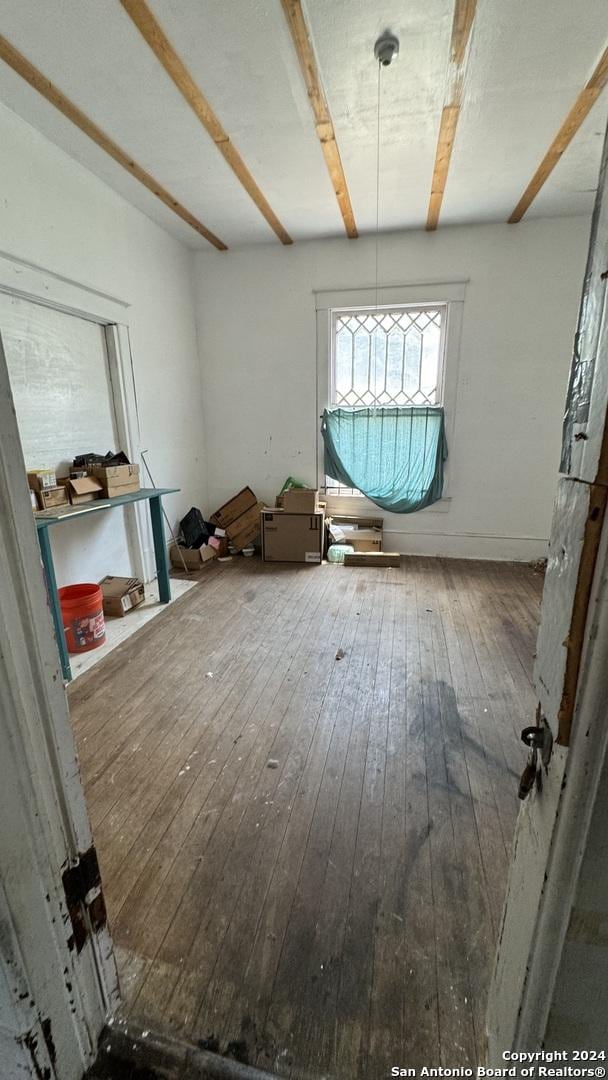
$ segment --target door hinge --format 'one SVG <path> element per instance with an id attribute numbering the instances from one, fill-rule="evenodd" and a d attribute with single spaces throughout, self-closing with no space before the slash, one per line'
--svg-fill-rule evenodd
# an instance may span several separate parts
<path id="1" fill-rule="evenodd" d="M 107 924 L 107 916 L 101 883 L 101 879 L 95 847 L 93 845 L 84 853 L 79 855 L 78 860 L 63 872 L 62 879 L 68 912 L 72 927 L 72 933 L 68 941 L 70 949 L 76 948 L 77 952 L 81 952 L 90 931 L 96 932 Z"/>

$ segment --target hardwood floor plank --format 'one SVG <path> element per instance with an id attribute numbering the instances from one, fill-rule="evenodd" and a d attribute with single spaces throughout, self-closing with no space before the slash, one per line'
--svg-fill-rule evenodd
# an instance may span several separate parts
<path id="1" fill-rule="evenodd" d="M 433 876 L 430 836 L 434 823 L 431 813 L 430 780 L 427 770 L 427 734 L 425 718 L 417 593 L 418 560 L 407 560 L 402 568 L 405 576 L 403 606 L 405 610 L 405 760 L 404 764 L 406 801 L 405 812 L 405 834 L 401 860 L 396 855 L 397 865 L 402 865 L 404 904 L 404 957 L 403 1048 L 402 1059 L 419 1069 L 431 1060 L 439 1064 L 440 1031 L 439 1017 L 440 999 L 438 988 L 438 955 L 436 927 L 436 883 Z M 435 1049 L 429 1059 L 430 1046 Z"/>
<path id="2" fill-rule="evenodd" d="M 353 706 L 359 675 L 358 645 L 367 634 L 367 583 L 362 581 L 356 591 L 341 642 L 346 657 L 336 667 L 323 707 L 322 722 L 332 724 L 330 743 L 319 786 L 305 849 L 272 992 L 272 996 L 266 1020 L 267 1031 L 276 1044 L 286 1043 L 287 1059 L 292 1058 L 297 1041 L 296 1032 L 299 1022 L 308 1016 L 308 1003 L 317 1000 L 320 965 L 311 959 L 316 937 L 316 930 L 323 904 L 324 889 L 352 726 Z"/>
<path id="3" fill-rule="evenodd" d="M 471 998 L 472 985 L 467 960 L 469 943 L 465 927 L 466 913 L 463 892 L 463 853 L 455 822 L 466 815 L 466 796 L 457 759 L 452 761 L 447 752 L 442 725 L 442 702 L 433 632 L 436 616 L 433 609 L 432 578 L 434 560 L 425 560 L 416 577 L 416 599 L 418 611 L 418 636 L 420 651 L 427 782 L 428 786 L 431 863 L 437 957 L 439 1029 L 441 1065 L 468 1065 L 476 1060 L 476 1045 Z"/>
<path id="4" fill-rule="evenodd" d="M 348 925 L 353 876 L 355 869 L 359 816 L 363 795 L 370 722 L 368 705 L 375 673 L 385 591 L 386 570 L 363 571 L 366 590 L 366 605 L 361 610 L 362 625 L 352 653 L 352 680 L 345 688 L 339 716 L 349 726 L 349 739 L 325 876 L 314 936 L 307 963 L 308 993 L 298 1021 L 303 1068 L 310 1075 L 349 1075 L 353 1058 L 358 1056 L 358 1044 L 348 1053 L 349 1063 L 344 1071 L 336 1062 L 339 1035 L 337 1018 L 346 1014 L 344 1003 L 348 988 L 345 984 L 341 1006 L 340 999 L 343 969 L 347 961 L 343 950 L 348 936 L 352 940 Z M 359 1032 L 353 1031 L 357 1020 L 354 1016 L 349 1030 L 357 1039 Z"/>
<path id="5" fill-rule="evenodd" d="M 260 838 L 261 852 L 245 885 L 249 901 L 233 913 L 201 1012 L 201 1023 L 206 1016 L 219 1024 L 227 1039 L 241 1037 L 246 1020 L 252 1036 L 263 1028 L 303 855 L 336 716 L 324 711 L 323 706 L 333 678 L 342 670 L 336 656 L 344 635 L 343 616 L 332 626 L 329 641 L 321 627 L 316 655 L 316 676 L 309 696 L 290 710 L 296 723 L 297 734 L 286 767 L 273 799 L 273 811 Z M 286 1048 L 276 1048 L 274 1042 L 258 1035 L 258 1054 L 267 1064 Z M 246 954 L 242 954 L 242 940 L 252 942 Z"/>
<path id="6" fill-rule="evenodd" d="M 354 863 L 342 955 L 336 1011 L 336 1061 L 353 1076 L 367 1077 L 370 1071 L 369 1055 L 371 1002 L 374 962 L 379 926 L 386 921 L 385 912 L 380 910 L 381 894 L 381 859 L 385 793 L 385 783 L 391 674 L 390 666 L 394 634 L 393 586 L 394 571 L 388 569 L 383 582 L 381 614 L 377 637 L 372 646 L 375 655 L 370 664 L 370 678 L 364 694 L 357 707 L 365 718 L 368 730 L 363 785 L 358 820 Z M 372 1067 L 383 1067 L 377 1060 Z"/>

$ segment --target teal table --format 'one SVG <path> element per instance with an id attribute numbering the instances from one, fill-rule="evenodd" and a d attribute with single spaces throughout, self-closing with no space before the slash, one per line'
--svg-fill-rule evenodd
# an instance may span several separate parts
<path id="1" fill-rule="evenodd" d="M 59 600 L 49 534 L 49 528 L 59 525 L 64 525 L 92 514 L 143 501 L 149 502 L 160 601 L 167 604 L 171 598 L 169 568 L 163 527 L 162 496 L 180 489 L 141 489 L 114 498 L 98 499 L 86 504 L 39 511 L 35 513 L 38 540 L 47 583 L 48 594 L 64 679 L 70 681 L 72 676 Z"/>

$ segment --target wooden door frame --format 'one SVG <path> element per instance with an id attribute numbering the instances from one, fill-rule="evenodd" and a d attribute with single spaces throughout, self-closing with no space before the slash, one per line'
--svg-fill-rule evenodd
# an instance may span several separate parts
<path id="1" fill-rule="evenodd" d="M 608 521 L 604 526 L 590 606 L 585 649 L 570 747 L 555 747 L 546 783 L 558 792 L 548 825 L 549 844 L 545 863 L 541 868 L 544 883 L 537 909 L 533 914 L 533 930 L 521 952 L 509 949 L 515 934 L 525 935 L 525 928 L 515 926 L 520 900 L 518 893 L 526 879 L 526 869 L 512 861 L 493 985 L 491 989 L 488 1016 L 488 1062 L 494 1066 L 509 1064 L 500 1058 L 507 1044 L 510 1050 L 533 1051 L 542 1047 L 585 848 L 608 747 L 608 726 L 604 720 L 608 694 Z M 535 802 L 543 800 L 543 793 L 534 792 L 520 811 L 514 844 L 514 855 L 517 850 L 519 834 L 530 826 L 530 818 Z M 509 921 L 509 910 L 512 903 L 515 917 Z"/>
<path id="2" fill-rule="evenodd" d="M 569 430 L 571 464 L 568 474 L 559 476 L 542 606 L 535 670 L 539 710 L 555 737 L 553 752 L 541 789 L 532 791 L 521 809 L 516 828 L 506 898 L 487 1016 L 488 1056 L 491 1066 L 505 1066 L 500 1054 L 508 1050 L 534 1051 L 542 1048 L 586 845 L 608 749 L 608 726 L 605 720 L 605 703 L 608 697 L 608 518 L 606 511 L 608 480 L 608 334 L 606 268 L 608 256 L 608 138 L 604 147 L 575 343 L 571 382 L 581 361 L 593 358 L 595 368 L 587 417 Z"/>
<path id="3" fill-rule="evenodd" d="M 93 887 L 85 902 L 67 905 L 64 874 L 94 849 L 47 597 L 6 361 L 0 342 L 0 605 L 0 711 L 2 718 L 0 765 L 0 882 L 0 975 L 0 1055 L 9 1075 L 79 1080 L 96 1053 L 97 1038 L 107 1015 L 118 1006 L 119 992 L 111 939 L 100 911 L 103 907 L 100 884 Z M 78 918 L 82 935 L 80 943 L 74 942 L 74 922 Z M 87 903 L 96 899 L 98 919 L 93 920 Z"/>

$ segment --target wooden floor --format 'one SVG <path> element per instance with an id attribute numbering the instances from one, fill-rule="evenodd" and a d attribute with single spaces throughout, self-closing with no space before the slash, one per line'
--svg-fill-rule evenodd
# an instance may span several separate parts
<path id="1" fill-rule="evenodd" d="M 503 898 L 524 750 L 518 733 L 535 715 L 531 673 L 542 578 L 525 565 L 405 558 L 400 569 L 276 566 L 243 559 L 212 568 L 198 585 L 71 687 L 70 703 L 125 995 L 134 1013 L 197 1040 L 215 1036 L 223 1053 L 230 1042 L 245 1044 L 250 1063 L 292 1078 L 374 1078 L 390 1075 L 390 1066 L 473 1065 L 483 1051 L 485 1002 Z"/>

